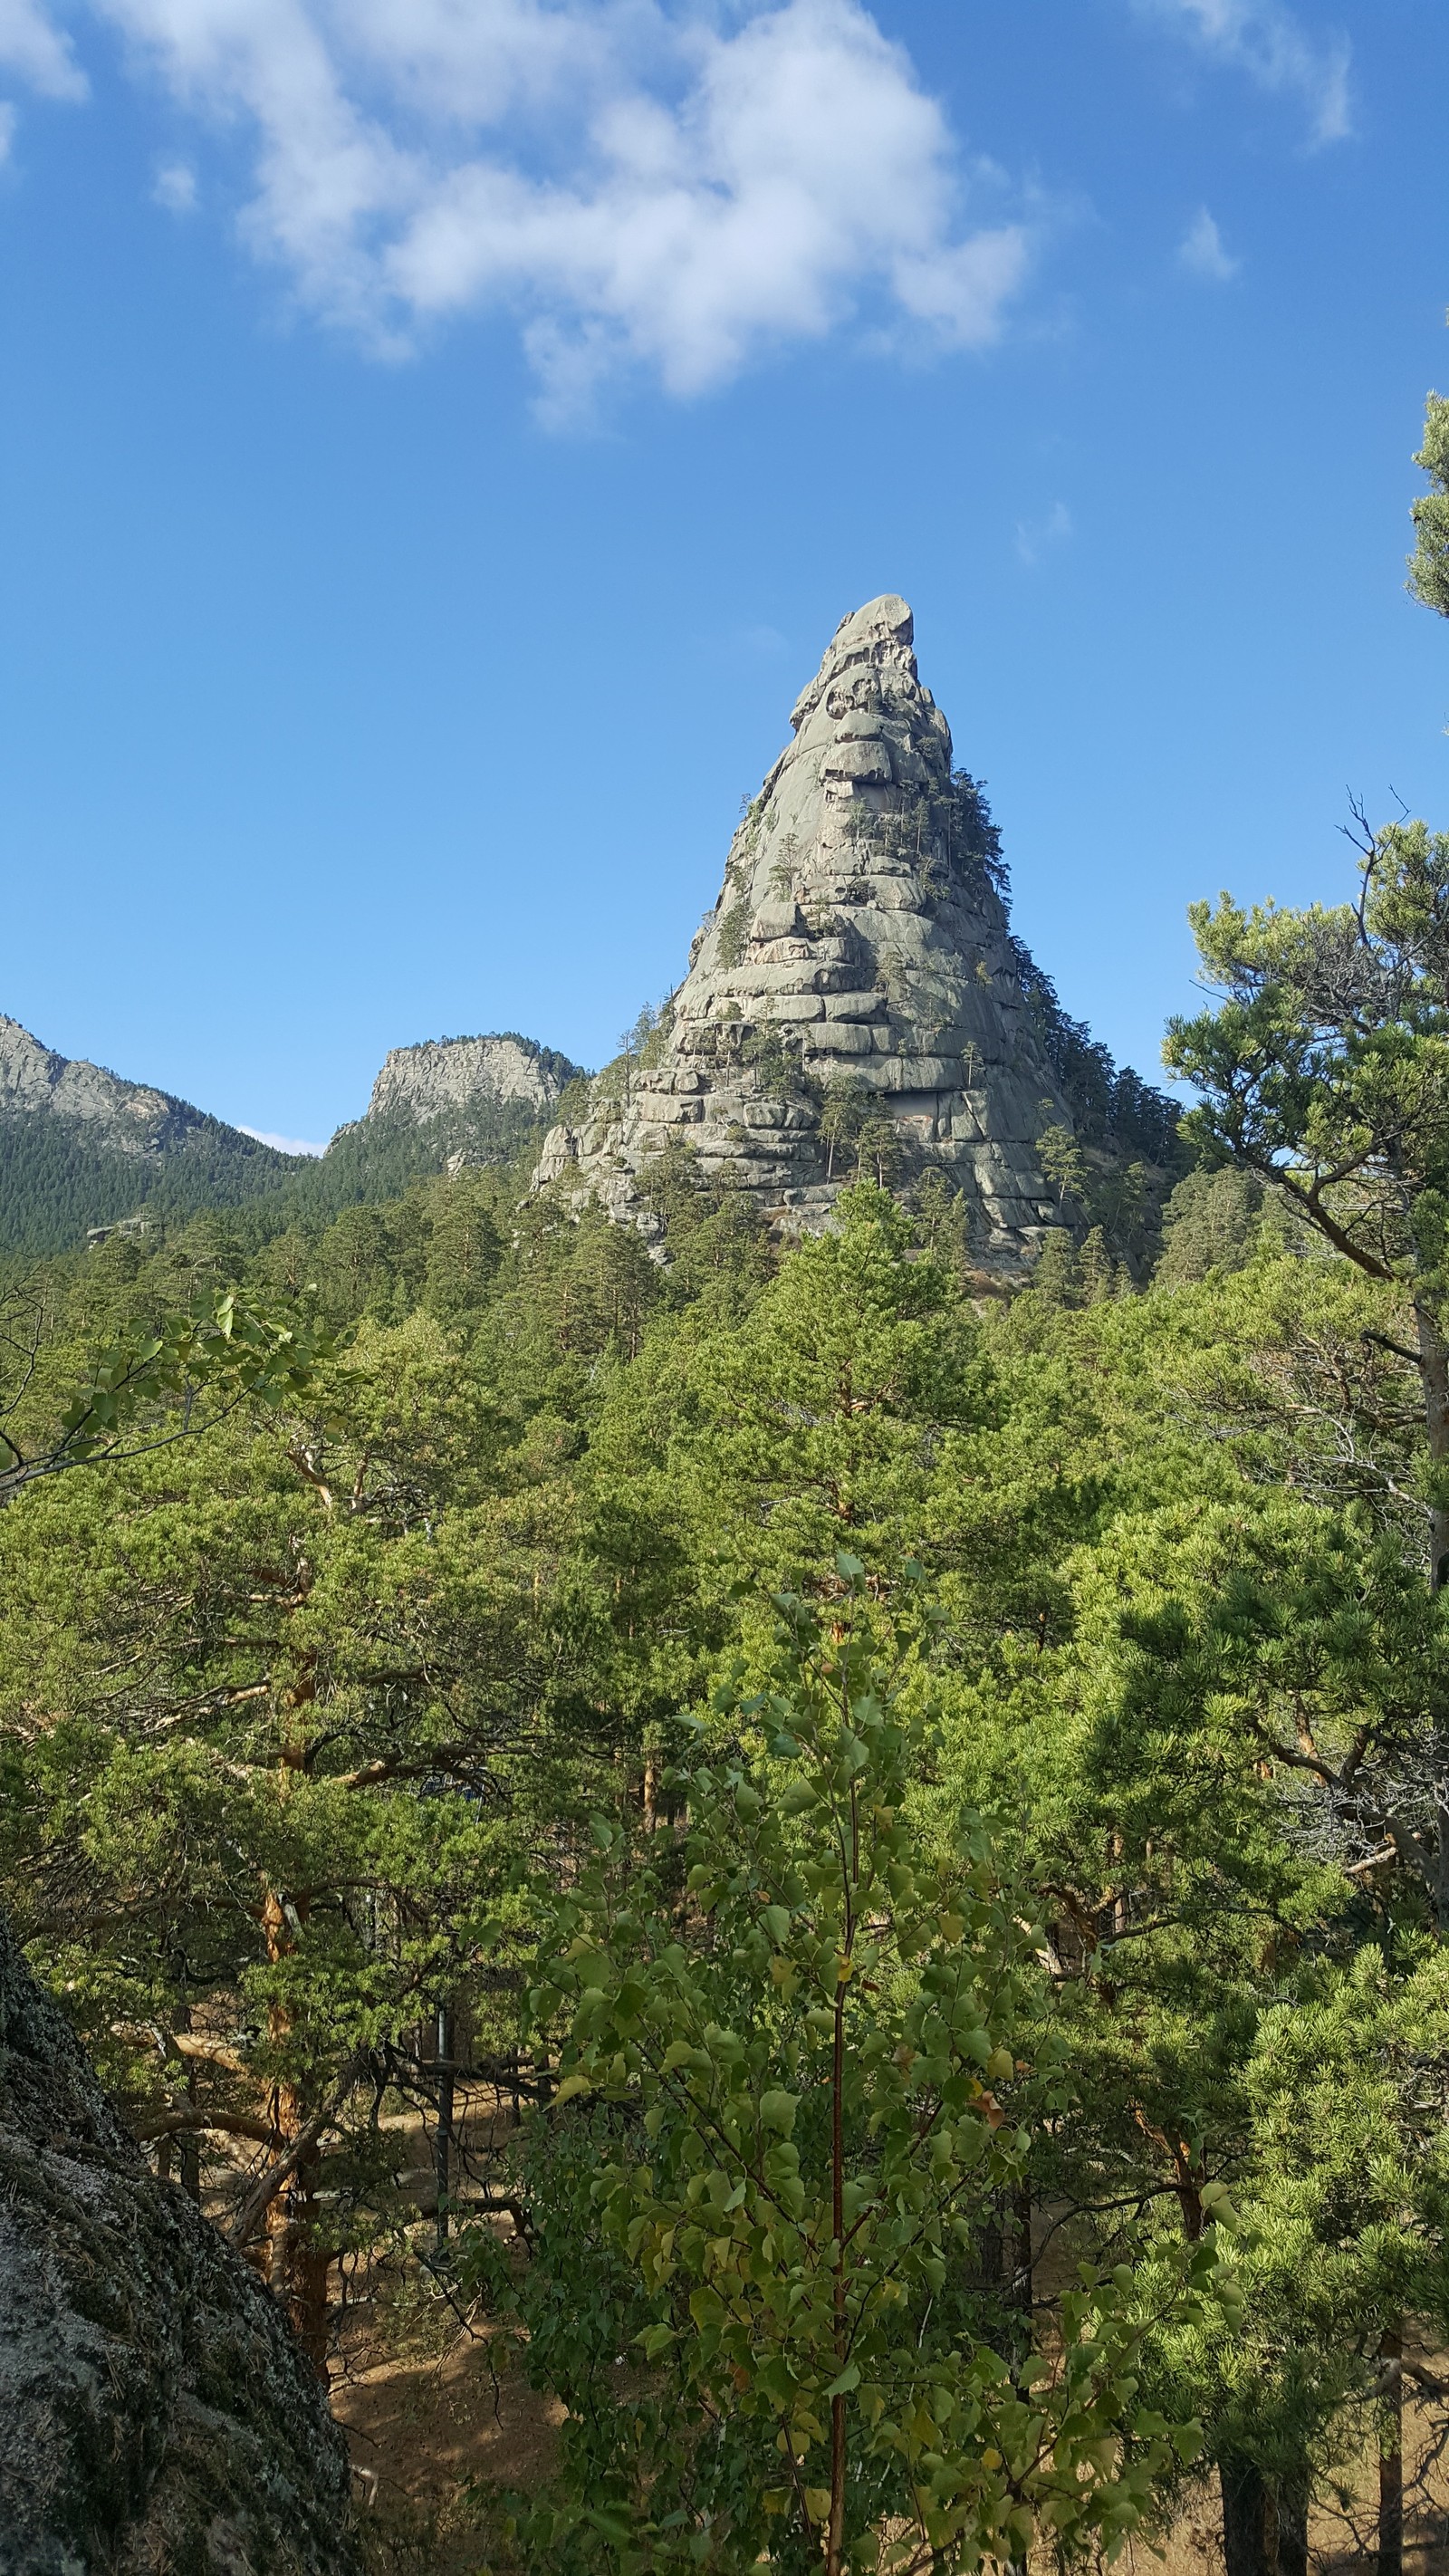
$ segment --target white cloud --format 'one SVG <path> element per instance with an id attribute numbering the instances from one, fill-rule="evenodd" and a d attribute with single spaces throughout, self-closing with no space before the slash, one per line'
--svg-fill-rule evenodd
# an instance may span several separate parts
<path id="1" fill-rule="evenodd" d="M 152 193 L 154 201 L 168 211 L 183 215 L 195 209 L 198 195 L 196 172 L 190 165 L 182 162 L 169 162 L 159 166 L 156 171 Z"/>
<path id="2" fill-rule="evenodd" d="M 87 83 L 74 58 L 67 37 L 58 29 L 39 0 L 0 0 L 0 68 L 21 78 L 31 89 L 51 98 L 75 100 L 87 95 Z"/>
<path id="3" fill-rule="evenodd" d="M 8 159 L 13 144 L 16 125 L 16 111 L 12 103 L 0 101 L 0 166 Z"/>
<path id="4" fill-rule="evenodd" d="M 240 1132 L 283 1153 L 296 1156 L 319 1157 L 326 1151 L 325 1144 L 292 1138 L 242 1125 Z"/>
<path id="5" fill-rule="evenodd" d="M 1351 130 L 1349 75 L 1351 48 L 1347 35 L 1339 31 L 1311 34 L 1279 0 L 1134 0 L 1139 13 L 1176 27 L 1208 54 L 1243 71 L 1267 92 L 1296 96 L 1309 113 L 1312 141 L 1320 145 L 1345 138 Z"/>
<path id="6" fill-rule="evenodd" d="M 1018 521 L 1015 532 L 1016 550 L 1023 563 L 1034 568 L 1045 555 L 1069 539 L 1073 532 L 1073 523 L 1067 505 L 1058 499 L 1041 519 L 1033 521 Z"/>
<path id="7" fill-rule="evenodd" d="M 1179 248 L 1179 262 L 1196 276 L 1216 282 L 1227 282 L 1239 273 L 1241 261 L 1226 251 L 1218 225 L 1208 209 L 1204 207 L 1199 209 Z"/>
<path id="8" fill-rule="evenodd" d="M 921 89 L 906 51 L 885 37 L 863 0 L 87 0 L 91 11 L 126 39 L 132 63 L 204 126 L 244 138 L 253 180 L 238 221 L 253 254 L 286 270 L 303 307 L 395 356 L 452 316 L 493 308 L 513 313 L 553 414 L 585 408 L 602 375 L 644 367 L 679 397 L 723 384 L 768 350 L 847 328 L 955 349 L 993 341 L 1031 263 L 1027 222 L 1002 216 L 1002 177 L 982 162 L 967 169 L 941 106 Z M 27 30 L 28 79 L 61 95 L 79 94 L 68 47 L 35 0 L 0 0 L 0 64 Z M 193 201 L 195 176 L 180 160 L 158 174 L 157 197 L 179 210 Z"/>

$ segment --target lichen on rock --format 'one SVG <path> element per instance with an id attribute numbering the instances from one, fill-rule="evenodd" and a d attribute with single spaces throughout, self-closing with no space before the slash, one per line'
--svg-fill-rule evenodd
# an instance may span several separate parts
<path id="1" fill-rule="evenodd" d="M 361 2564 L 350 2521 L 347 2454 L 322 2392 L 269 2293 L 178 2188 L 156 2179 L 108 2101 L 63 2014 L 35 1982 L 0 1917 L 0 2471 L 0 2576 L 356 2576 Z"/>

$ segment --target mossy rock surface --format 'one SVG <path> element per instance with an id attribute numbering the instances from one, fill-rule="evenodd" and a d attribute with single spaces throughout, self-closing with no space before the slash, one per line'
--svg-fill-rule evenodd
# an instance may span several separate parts
<path id="1" fill-rule="evenodd" d="M 107 2099 L 65 2017 L 37 1985 L 0 1923 L 0 2576 L 357 2576 L 361 2562 L 351 2523 L 346 2448 L 311 2371 L 264 2286 L 177 2188 L 157 2181 Z"/>

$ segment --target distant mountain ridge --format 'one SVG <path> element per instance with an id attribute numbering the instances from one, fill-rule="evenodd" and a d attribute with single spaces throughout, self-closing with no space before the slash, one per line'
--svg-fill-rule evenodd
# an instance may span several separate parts
<path id="1" fill-rule="evenodd" d="M 0 1013 L 0 1117 L 46 1113 L 74 1124 L 98 1146 L 129 1157 L 183 1153 L 196 1138 L 217 1136 L 256 1146 L 258 1141 L 154 1086 L 128 1081 L 87 1060 L 69 1060 L 43 1044 L 14 1019 Z M 259 1148 L 281 1166 L 296 1160 L 264 1146 Z"/>
<path id="2" fill-rule="evenodd" d="M 343 1205 L 393 1194 L 458 1154 L 476 1161 L 506 1160 L 541 1135 L 562 1093 L 579 1071 L 566 1056 L 513 1032 L 431 1041 L 391 1051 L 377 1077 L 366 1114 L 340 1128 L 320 1159 L 288 1154 L 154 1086 L 127 1080 L 85 1059 L 66 1059 L 9 1016 L 0 1014 L 0 1255 L 39 1255 L 67 1249 L 94 1229 L 140 1213 L 183 1220 L 206 1209 L 264 1209 L 280 1223 L 332 1216 Z"/>

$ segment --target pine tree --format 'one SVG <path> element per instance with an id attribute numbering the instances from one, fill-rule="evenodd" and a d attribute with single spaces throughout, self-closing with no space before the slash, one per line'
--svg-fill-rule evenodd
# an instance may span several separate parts
<path id="1" fill-rule="evenodd" d="M 1081 1285 L 1084 1302 L 1089 1306 L 1099 1303 L 1115 1294 L 1118 1278 L 1118 1266 L 1111 1257 L 1102 1227 L 1096 1224 L 1089 1231 L 1082 1246 L 1079 1261 Z"/>
<path id="2" fill-rule="evenodd" d="M 1417 541 L 1409 564 L 1409 589 L 1426 605 L 1449 617 L 1449 399 L 1432 392 L 1428 397 L 1423 444 L 1413 460 L 1429 478 L 1432 490 L 1413 501 L 1410 508 Z"/>
<path id="3" fill-rule="evenodd" d="M 1048 1234 L 1032 1273 L 1031 1284 L 1034 1291 L 1048 1304 L 1059 1307 L 1074 1307 L 1082 1302 L 1081 1270 L 1073 1237 L 1066 1227 L 1054 1227 Z"/>

